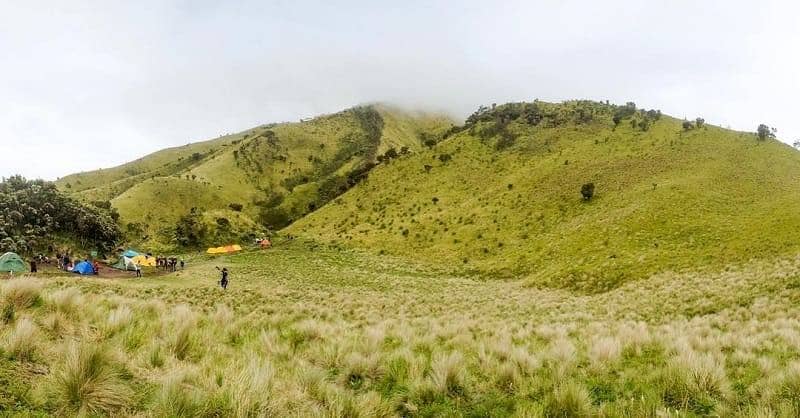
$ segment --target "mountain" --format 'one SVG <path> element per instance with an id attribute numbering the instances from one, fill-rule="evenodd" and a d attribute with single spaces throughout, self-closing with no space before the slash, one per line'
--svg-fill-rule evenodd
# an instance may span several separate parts
<path id="1" fill-rule="evenodd" d="M 60 189 L 86 201 L 108 201 L 119 211 L 121 223 L 129 236 L 154 249 L 175 246 L 175 225 L 185 217 L 197 215 L 198 233 L 197 245 L 220 244 L 261 233 L 261 224 L 278 229 L 314 210 L 345 191 L 362 178 L 385 153 L 419 152 L 427 139 L 439 137 L 454 125 L 449 118 L 441 115 L 407 111 L 387 105 L 366 105 L 296 123 L 269 124 L 215 139 L 160 151 L 117 167 L 66 176 L 58 181 Z"/>
<path id="2" fill-rule="evenodd" d="M 459 131 L 440 143 L 377 166 L 364 181 L 319 210 L 289 226 L 285 232 L 331 243 L 359 247 L 382 253 L 447 264 L 456 269 L 474 270 L 502 277 L 524 277 L 534 286 L 562 287 L 589 292 L 602 291 L 664 271 L 715 269 L 753 259 L 765 259 L 800 252 L 800 225 L 800 153 L 778 141 L 697 122 L 688 123 L 653 111 L 638 110 L 632 102 L 623 107 L 581 100 L 555 104 L 536 101 L 479 109 Z M 584 200 L 581 189 L 587 183 L 594 183 L 594 196 Z"/>

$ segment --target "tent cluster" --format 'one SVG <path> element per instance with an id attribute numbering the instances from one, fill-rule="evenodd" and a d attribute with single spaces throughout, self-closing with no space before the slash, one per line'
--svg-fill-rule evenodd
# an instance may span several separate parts
<path id="1" fill-rule="evenodd" d="M 224 254 L 237 252 L 242 250 L 241 245 L 226 245 L 228 246 L 216 247 L 208 248 L 207 251 L 208 254 Z"/>
<path id="2" fill-rule="evenodd" d="M 136 265 L 141 266 L 156 267 L 156 258 L 148 255 L 142 254 L 131 249 L 129 249 L 123 252 L 118 261 L 110 267 L 122 270 L 132 271 L 136 270 Z"/>

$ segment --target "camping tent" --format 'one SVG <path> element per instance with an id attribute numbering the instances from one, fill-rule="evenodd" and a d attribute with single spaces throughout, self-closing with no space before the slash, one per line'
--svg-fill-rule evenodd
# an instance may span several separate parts
<path id="1" fill-rule="evenodd" d="M 9 272 L 23 272 L 27 271 L 26 264 L 18 254 L 12 252 L 8 252 L 0 256 L 0 272 L 8 273 Z"/>
<path id="2" fill-rule="evenodd" d="M 122 255 L 123 257 L 132 258 L 137 256 L 141 254 L 131 249 L 127 249 Z"/>
<path id="3" fill-rule="evenodd" d="M 156 267 L 156 259 L 153 257 L 149 257 L 145 255 L 138 255 L 131 258 L 131 261 L 136 264 L 142 266 Z"/>
<path id="4" fill-rule="evenodd" d="M 210 254 L 221 254 L 237 252 L 242 250 L 241 246 L 237 245 L 228 245 L 228 246 L 208 248 L 207 253 Z"/>
<path id="5" fill-rule="evenodd" d="M 91 263 L 87 261 L 83 261 L 73 266 L 72 272 L 83 275 L 91 275 L 95 273 L 94 269 Z"/>
<path id="6" fill-rule="evenodd" d="M 110 266 L 115 269 L 133 271 L 135 270 L 135 264 L 131 258 L 123 256 L 114 264 Z"/>

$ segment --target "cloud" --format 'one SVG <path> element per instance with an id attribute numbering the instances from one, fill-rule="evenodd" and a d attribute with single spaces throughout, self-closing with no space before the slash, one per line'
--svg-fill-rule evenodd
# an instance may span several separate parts
<path id="1" fill-rule="evenodd" d="M 407 106 L 441 109 L 462 117 L 481 104 L 518 100 L 609 99 L 615 102 L 633 101 L 681 117 L 703 116 L 708 122 L 749 131 L 763 121 L 777 127 L 783 141 L 800 140 L 800 121 L 793 115 L 793 99 L 800 94 L 800 57 L 792 52 L 800 42 L 800 33 L 794 20 L 800 8 L 792 2 L 648 2 L 508 1 L 501 6 L 488 2 L 273 2 L 152 2 L 35 2 L 4 5 L 0 23 L 0 48 L 4 53 L 0 68 L 0 142 L 28 158 L 8 158 L 0 173 L 52 178 L 77 171 L 116 165 L 161 148 L 199 140 L 269 122 L 291 120 L 334 111 L 363 102 L 388 101 Z"/>

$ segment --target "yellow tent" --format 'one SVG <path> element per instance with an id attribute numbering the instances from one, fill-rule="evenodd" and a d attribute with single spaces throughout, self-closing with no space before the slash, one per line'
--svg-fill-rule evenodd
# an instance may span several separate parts
<path id="1" fill-rule="evenodd" d="M 132 262 L 138 265 L 143 266 L 155 267 L 156 265 L 156 259 L 153 257 L 149 257 L 145 255 L 138 255 L 130 259 Z"/>
<path id="2" fill-rule="evenodd" d="M 231 253 L 239 251 L 243 250 L 242 249 L 240 245 L 227 245 L 229 246 L 216 247 L 208 248 L 207 253 L 210 254 L 220 254 Z"/>

